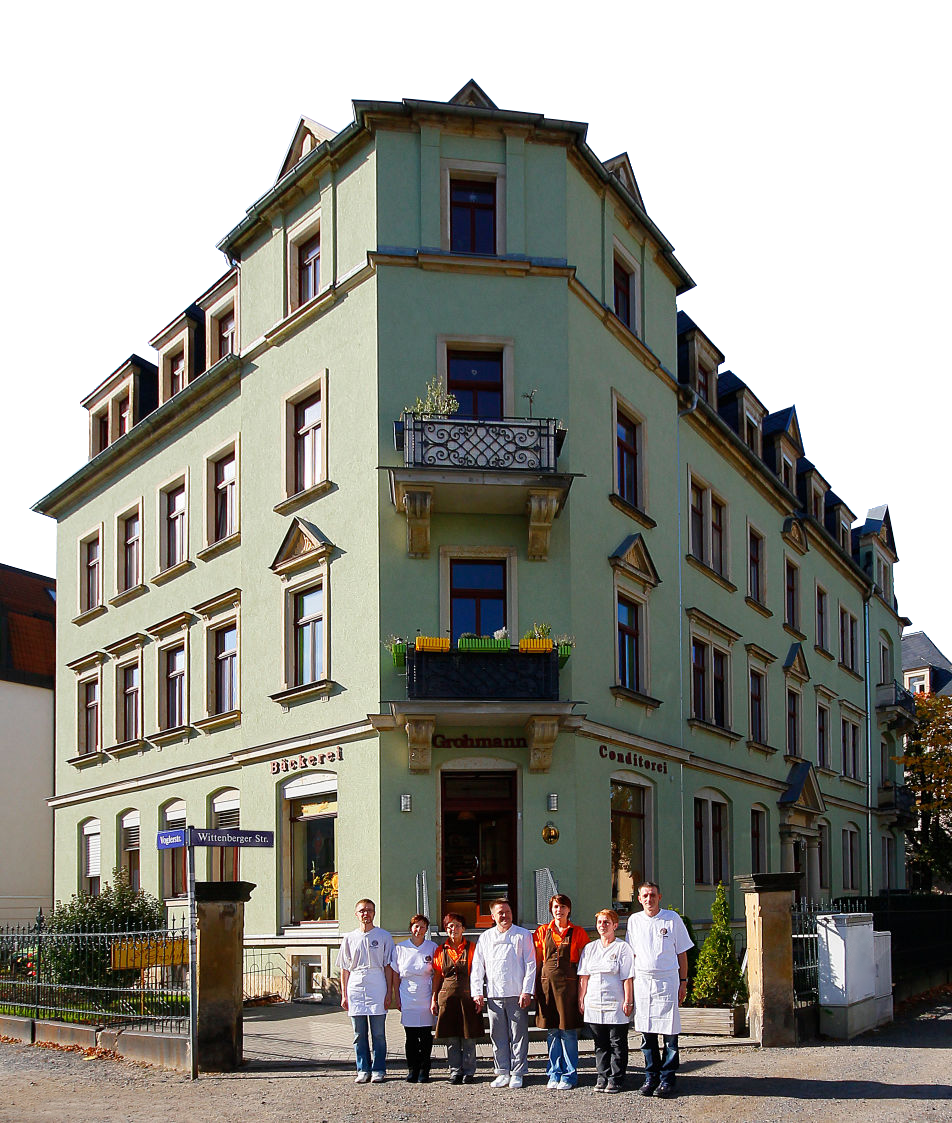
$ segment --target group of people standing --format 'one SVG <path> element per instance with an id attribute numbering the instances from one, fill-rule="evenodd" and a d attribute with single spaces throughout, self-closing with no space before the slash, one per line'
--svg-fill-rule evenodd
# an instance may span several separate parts
<path id="1" fill-rule="evenodd" d="M 522 1088 L 528 1068 L 529 1006 L 536 1001 L 536 1026 L 546 1029 L 548 1089 L 573 1090 L 578 1084 L 578 1031 L 586 1024 L 595 1041 L 596 1091 L 621 1092 L 628 1065 L 628 1033 L 631 1022 L 643 1035 L 645 1073 L 641 1095 L 673 1096 L 678 1065 L 679 1006 L 687 991 L 687 951 L 693 944 L 678 913 L 661 908 L 661 893 L 656 883 L 644 882 L 637 892 L 642 911 L 630 915 L 624 940 L 617 937 L 619 918 L 614 909 L 600 909 L 595 918 L 597 937 L 591 941 L 584 929 L 571 922 L 571 899 L 560 893 L 550 898 L 551 921 L 532 932 L 514 924 L 510 902 L 501 898 L 490 906 L 494 925 L 473 942 L 465 937 L 465 919 L 453 912 L 442 918 L 447 938 L 440 946 L 428 938 L 429 920 L 420 914 L 410 918 L 410 938 L 395 946 L 388 932 L 374 926 L 375 904 L 365 899 L 357 903 L 358 928 L 343 938 L 339 959 L 343 1005 L 353 1020 L 358 1083 L 383 1082 L 386 1070 L 385 1011 L 398 1008 L 406 1035 L 407 1081 L 429 1082 L 434 1035 L 446 1045 L 451 1084 L 474 1083 L 476 1070 L 476 1040 L 484 1035 L 483 1011 L 487 1009 L 495 1072 L 492 1088 Z"/>

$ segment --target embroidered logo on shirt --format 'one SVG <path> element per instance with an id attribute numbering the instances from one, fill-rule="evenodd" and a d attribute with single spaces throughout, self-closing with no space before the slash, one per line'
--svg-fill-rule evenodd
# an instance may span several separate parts
<path id="1" fill-rule="evenodd" d="M 376 947 L 380 945 L 379 944 L 378 940 L 375 939 L 369 942 L 372 947 Z"/>
<path id="2" fill-rule="evenodd" d="M 428 954 L 424 956 L 424 962 L 429 963 L 432 961 L 432 956 Z"/>

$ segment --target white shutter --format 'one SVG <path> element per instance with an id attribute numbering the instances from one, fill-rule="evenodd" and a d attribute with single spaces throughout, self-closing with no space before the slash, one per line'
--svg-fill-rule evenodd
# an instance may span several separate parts
<path id="1" fill-rule="evenodd" d="M 86 851 L 85 858 L 86 865 L 85 876 L 91 878 L 98 878 L 100 875 L 100 849 L 101 835 L 98 833 L 87 833 L 85 836 L 85 847 Z"/>

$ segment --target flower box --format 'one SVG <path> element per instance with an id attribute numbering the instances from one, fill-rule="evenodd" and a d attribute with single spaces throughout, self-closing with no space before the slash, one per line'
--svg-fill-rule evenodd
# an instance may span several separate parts
<path id="1" fill-rule="evenodd" d="M 553 640 L 549 638 L 540 639 L 523 637 L 519 642 L 519 651 L 525 653 L 550 653 L 553 649 Z"/>
<path id="2" fill-rule="evenodd" d="M 570 643 L 562 643 L 557 646 L 559 664 L 560 670 L 568 660 L 571 654 L 573 645 Z"/>
<path id="3" fill-rule="evenodd" d="M 394 643 L 391 647 L 391 651 L 394 667 L 398 670 L 404 670 L 406 666 L 406 643 L 402 642 L 400 643 Z"/>
<path id="4" fill-rule="evenodd" d="M 415 646 L 417 651 L 440 652 L 449 652 L 450 648 L 450 641 L 449 637 L 416 636 Z"/>
<path id="5" fill-rule="evenodd" d="M 462 651 L 478 651 L 483 652 L 506 651 L 510 649 L 509 639 L 497 639 L 493 637 L 483 637 L 469 638 L 461 637 L 457 642 L 457 650 Z"/>

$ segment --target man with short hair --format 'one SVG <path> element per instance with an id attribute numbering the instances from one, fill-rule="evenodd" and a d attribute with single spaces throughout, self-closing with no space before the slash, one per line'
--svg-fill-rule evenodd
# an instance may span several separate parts
<path id="1" fill-rule="evenodd" d="M 645 1063 L 645 1080 L 640 1090 L 643 1096 L 672 1097 L 675 1092 L 675 1079 L 679 1064 L 678 1035 L 680 1031 L 679 1005 L 685 1000 L 687 988 L 687 952 L 693 945 L 681 918 L 675 911 L 661 908 L 661 892 L 656 883 L 646 881 L 639 886 L 638 898 L 643 910 L 628 917 L 626 940 L 635 955 L 635 1029 L 642 1032 Z M 659 1033 L 664 1039 L 664 1054 L 662 1058 L 659 1046 Z"/>
<path id="2" fill-rule="evenodd" d="M 389 933 L 374 925 L 375 903 L 367 898 L 357 902 L 355 912 L 359 927 L 342 938 L 338 961 L 341 972 L 342 1007 L 350 1014 L 353 1026 L 357 1073 L 355 1084 L 383 1083 L 386 1072 L 386 1012 L 389 1007 L 393 979 L 392 960 L 394 956 L 394 942 Z"/>
<path id="3" fill-rule="evenodd" d="M 494 1088 L 522 1088 L 528 1065 L 528 1008 L 531 1002 L 536 980 L 536 960 L 533 936 L 528 930 L 513 924 L 513 915 L 509 900 L 499 899 L 493 902 L 490 911 L 496 925 L 482 934 L 477 943 L 470 974 L 471 990 L 477 1009 L 480 1013 L 488 1003 L 490 1031 L 496 1076 L 490 1085 Z"/>

